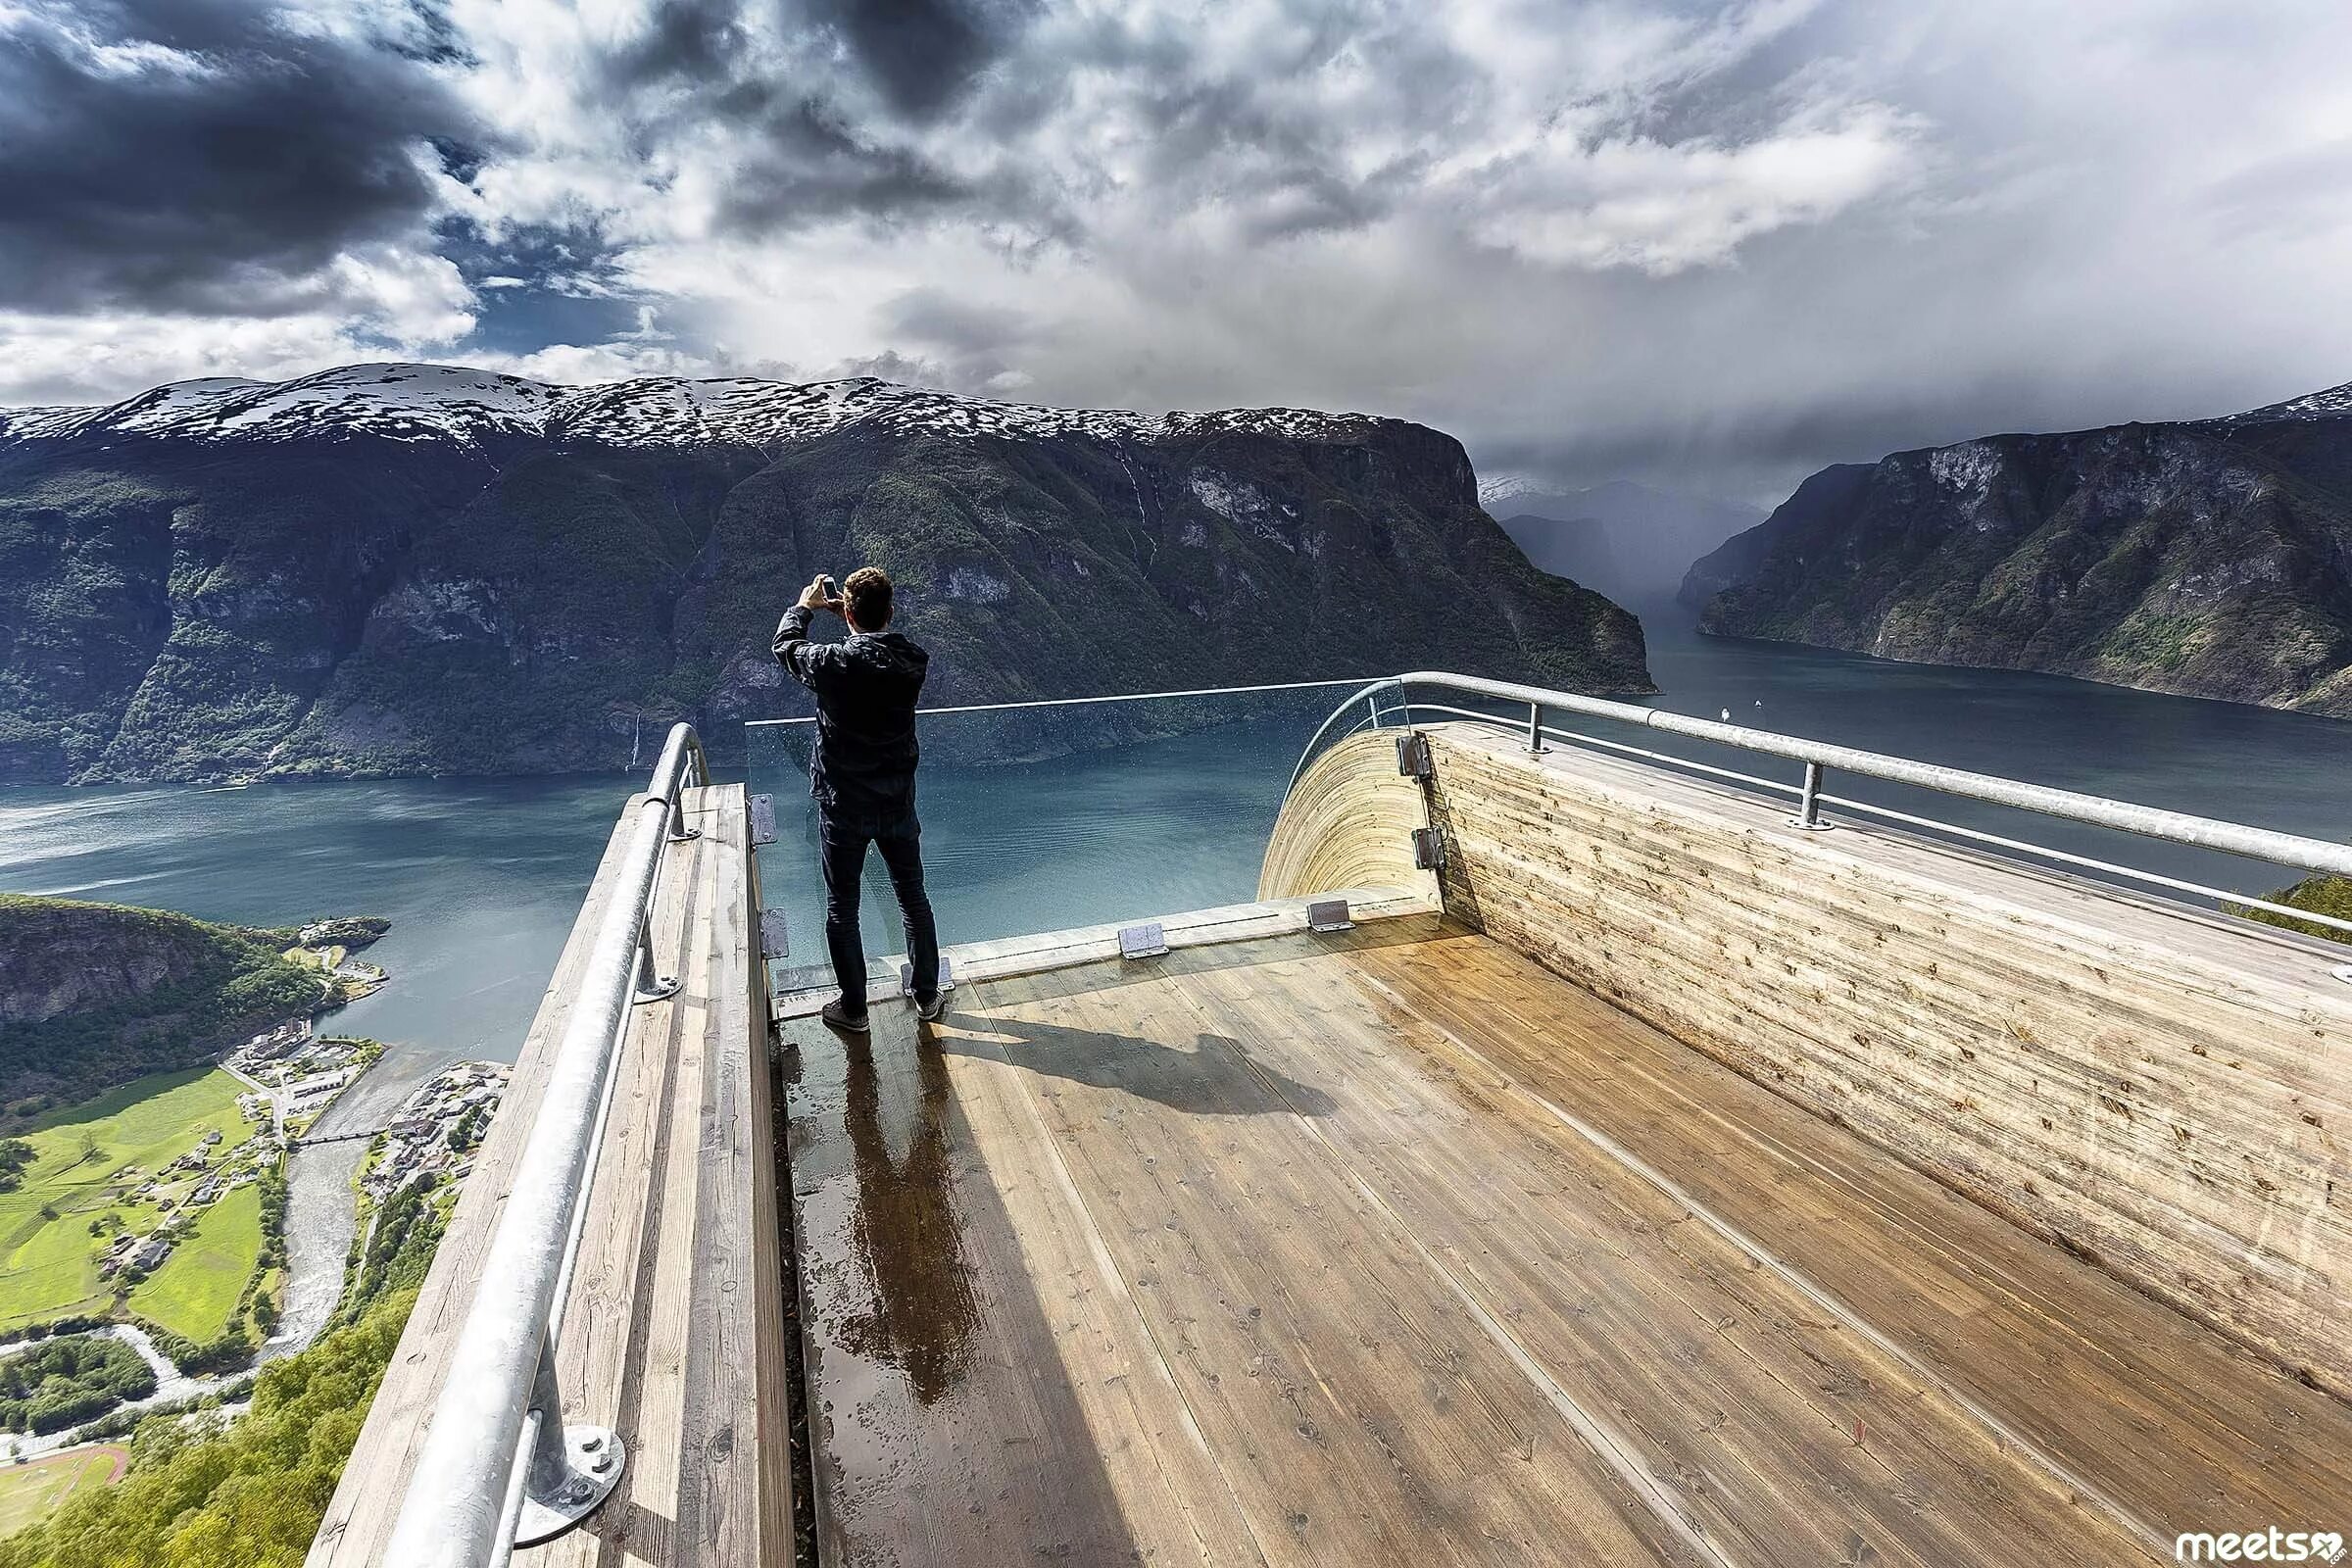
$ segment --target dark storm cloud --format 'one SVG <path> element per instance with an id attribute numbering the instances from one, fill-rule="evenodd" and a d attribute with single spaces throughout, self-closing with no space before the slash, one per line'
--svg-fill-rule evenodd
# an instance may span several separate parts
<path id="1" fill-rule="evenodd" d="M 276 8 L 224 0 L 120 0 L 113 4 L 38 10 L 0 30 L 0 305 L 57 312 L 104 306 L 252 316 L 294 308 L 309 297 L 303 280 L 351 245 L 413 234 L 436 199 L 413 150 L 431 137 L 454 149 L 477 145 L 480 137 L 417 57 L 452 48 L 425 18 L 402 35 L 356 41 L 288 29 Z"/>
<path id="2" fill-rule="evenodd" d="M 761 99 L 749 122 L 760 135 L 731 173 L 718 218 L 730 229 L 757 233 L 848 216 L 901 220 L 970 203 L 976 189 L 915 149 L 858 126 L 834 105 L 816 98 L 774 95 L 749 84 L 731 95 L 739 105 Z"/>
<path id="3" fill-rule="evenodd" d="M 894 111 L 914 120 L 931 120 L 957 101 L 985 68 L 1001 55 L 1020 24 L 1020 13 L 1009 5 L 984 6 L 965 0 L 806 0 L 806 17 L 840 39 L 864 76 Z"/>
<path id="4" fill-rule="evenodd" d="M 606 77 L 621 90 L 667 81 L 725 82 L 744 54 L 746 36 L 735 0 L 660 0 L 651 8 L 643 35 L 614 54 L 606 64 Z"/>

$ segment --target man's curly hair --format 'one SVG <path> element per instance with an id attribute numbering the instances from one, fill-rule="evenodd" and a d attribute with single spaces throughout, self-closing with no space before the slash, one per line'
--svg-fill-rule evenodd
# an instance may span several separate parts
<path id="1" fill-rule="evenodd" d="M 843 585 L 842 592 L 849 615 L 862 631 L 880 631 L 888 624 L 893 612 L 893 588 L 889 578 L 880 568 L 868 565 L 853 571 Z"/>

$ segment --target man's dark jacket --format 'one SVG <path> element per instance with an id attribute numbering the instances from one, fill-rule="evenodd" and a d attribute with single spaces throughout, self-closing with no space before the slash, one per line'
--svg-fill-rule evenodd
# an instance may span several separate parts
<path id="1" fill-rule="evenodd" d="M 868 633 L 855 630 L 840 644 L 818 644 L 807 638 L 813 612 L 796 605 L 784 614 L 772 647 L 783 667 L 815 695 L 818 713 L 810 766 L 812 794 L 826 816 L 842 824 L 872 830 L 890 826 L 912 811 L 918 753 L 914 712 L 929 660 L 924 650 L 897 632 Z"/>

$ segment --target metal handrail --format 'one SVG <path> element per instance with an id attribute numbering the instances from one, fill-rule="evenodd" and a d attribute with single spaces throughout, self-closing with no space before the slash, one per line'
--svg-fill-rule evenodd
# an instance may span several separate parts
<path id="1" fill-rule="evenodd" d="M 515 1545 L 536 1544 L 573 1526 L 609 1496 L 626 1463 L 618 1438 L 606 1426 L 564 1426 L 555 1371 L 558 1327 L 610 1098 L 612 1070 L 631 1005 L 674 994 L 678 982 L 654 972 L 650 918 L 666 848 L 697 835 L 683 820 L 682 791 L 710 781 L 707 757 L 692 725 L 673 725 L 621 852 L 612 896 L 597 930 L 488 1253 L 485 1269 L 451 1352 L 449 1367 L 383 1558 L 404 1568 L 477 1568 L 505 1562 Z"/>
<path id="2" fill-rule="evenodd" d="M 1310 739 L 1291 779 L 1294 787 L 1332 730 L 1384 689 L 1396 688 L 1408 722 L 1414 710 L 1444 712 L 1523 733 L 1534 743 L 1545 737 L 1635 753 L 1671 765 L 1725 776 L 1798 796 L 1796 826 L 1824 828 L 1818 808 L 1825 802 L 2070 863 L 2352 932 L 2352 921 L 1904 813 L 1823 794 L 1826 773 L 1835 770 L 2308 871 L 2352 876 L 2352 845 L 2338 843 L 1685 715 L 1633 704 L 1443 671 L 1417 671 L 1367 684 L 1343 701 Z M 1546 726 L 1543 721 L 1553 710 L 1614 720 L 1805 764 L 1804 784 L 1785 785 Z M 1411 702 L 1409 687 L 1432 686 L 1528 707 L 1525 721 L 1442 705 Z"/>
<path id="3" fill-rule="evenodd" d="M 1186 698 L 1213 697 L 1320 689 L 1358 684 L 1357 677 L 1336 679 L 1090 696 L 917 709 L 918 716 L 1128 703 Z M 778 727 L 813 724 L 814 715 L 791 717 L 745 720 L 744 728 Z M 1372 690 L 1391 683 L 1385 680 L 1373 683 Z"/>

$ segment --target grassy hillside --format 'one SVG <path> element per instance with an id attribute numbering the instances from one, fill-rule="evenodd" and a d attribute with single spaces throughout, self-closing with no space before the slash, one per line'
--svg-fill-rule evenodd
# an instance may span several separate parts
<path id="1" fill-rule="evenodd" d="M 131 1444 L 131 1473 L 103 1491 L 87 1475 L 41 1524 L 0 1539 L 0 1568 L 297 1568 L 311 1544 L 442 1234 L 448 1195 L 409 1188 L 385 1214 L 379 1237 L 321 1339 L 307 1350 L 263 1368 L 256 1381 L 250 1412 L 224 1428 L 216 1415 L 188 1424 L 177 1414 L 160 1413 L 141 1421 Z M 19 1502 L 19 1520 L 47 1513 L 45 1496 Z M 66 1491 L 62 1478 L 43 1480 L 43 1493 Z"/>
<path id="2" fill-rule="evenodd" d="M 131 1291 L 129 1305 L 134 1314 L 200 1345 L 212 1343 L 228 1327 L 246 1284 L 253 1276 L 262 1249 L 261 1192 L 258 1185 L 235 1189 L 206 1209 L 192 1232 L 155 1271 Z"/>
<path id="3" fill-rule="evenodd" d="M 126 1166 L 152 1172 L 194 1146 L 206 1131 L 219 1131 L 224 1152 L 242 1143 L 256 1130 L 242 1119 L 235 1103 L 243 1086 L 224 1071 L 200 1068 L 139 1081 L 38 1122 L 16 1135 L 34 1152 L 17 1190 L 0 1195 L 0 1332 L 63 1317 L 106 1312 L 113 1298 L 112 1286 L 99 1274 L 99 1261 L 119 1229 L 146 1232 L 161 1217 L 155 1207 L 119 1197 Z"/>
<path id="4" fill-rule="evenodd" d="M 253 1034 L 316 1011 L 329 998 L 318 975 L 285 959 L 271 938 L 161 910 L 0 894 L 0 1133 L 8 1133 L 55 1106 L 75 1103 L 138 1077 L 205 1062 Z"/>

